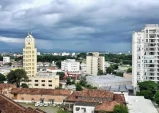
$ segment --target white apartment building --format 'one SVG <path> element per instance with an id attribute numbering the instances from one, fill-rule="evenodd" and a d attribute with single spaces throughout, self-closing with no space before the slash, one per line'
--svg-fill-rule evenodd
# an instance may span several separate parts
<path id="1" fill-rule="evenodd" d="M 159 25 L 157 24 L 150 24 L 146 25 L 144 29 L 143 29 L 139 32 L 134 32 L 132 36 L 132 80 L 134 88 L 134 91 L 137 87 L 137 83 L 139 82 L 151 80 L 152 81 L 159 82 Z"/>
<path id="2" fill-rule="evenodd" d="M 61 69 L 62 71 L 73 72 L 79 72 L 80 68 L 80 62 L 78 62 L 74 59 L 68 59 L 61 62 Z"/>
<path id="3" fill-rule="evenodd" d="M 70 54 L 71 53 L 64 52 L 60 54 L 62 55 L 60 56 L 69 56 Z"/>
<path id="4" fill-rule="evenodd" d="M 29 35 L 25 38 L 25 46 L 23 50 L 23 67 L 27 73 L 28 78 L 29 77 L 33 77 L 36 76 L 37 70 L 37 49 L 35 47 L 35 42 L 34 38 L 31 34 L 27 34 Z"/>
<path id="5" fill-rule="evenodd" d="M 3 57 L 3 64 L 10 63 L 10 57 Z"/>
<path id="6" fill-rule="evenodd" d="M 104 72 L 105 72 L 105 57 L 103 56 L 99 56 L 99 53 L 98 52 L 94 52 L 93 54 L 92 52 L 93 56 L 87 56 L 86 59 L 86 69 L 87 67 L 86 73 L 92 75 L 97 75 L 98 71 L 101 70 Z"/>

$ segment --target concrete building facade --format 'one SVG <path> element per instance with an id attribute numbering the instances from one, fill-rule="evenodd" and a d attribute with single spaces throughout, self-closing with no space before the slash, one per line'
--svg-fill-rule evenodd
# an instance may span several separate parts
<path id="1" fill-rule="evenodd" d="M 39 88 L 50 89 L 54 89 L 58 87 L 59 87 L 59 77 L 60 76 L 56 75 L 51 76 L 53 75 L 49 76 L 43 76 L 29 77 L 29 82 L 25 83 L 28 84 L 29 88 Z"/>
<path id="2" fill-rule="evenodd" d="M 141 32 L 134 32 L 132 36 L 132 80 L 134 88 L 135 89 L 137 89 L 137 83 L 140 82 L 151 80 L 152 81 L 159 82 L 159 25 L 157 24 L 147 24 L 144 29 L 141 30 Z"/>
<path id="3" fill-rule="evenodd" d="M 25 38 L 25 46 L 23 50 L 23 67 L 26 72 L 27 72 L 27 76 L 30 77 L 35 77 L 37 72 L 37 49 L 35 47 L 35 42 L 34 38 L 31 34 L 27 34 L 29 35 Z"/>
<path id="4" fill-rule="evenodd" d="M 3 57 L 3 64 L 10 63 L 10 57 Z"/>
<path id="5" fill-rule="evenodd" d="M 103 56 L 99 56 L 99 53 L 97 52 L 91 53 L 94 55 L 90 56 L 87 56 L 86 59 L 86 70 L 87 68 L 86 73 L 92 75 L 97 75 L 99 70 L 103 70 L 101 71 L 105 72 L 105 57 Z"/>
<path id="6" fill-rule="evenodd" d="M 79 72 L 80 68 L 80 63 L 78 62 L 74 59 L 68 59 L 61 62 L 61 69 L 62 71 L 73 72 Z"/>

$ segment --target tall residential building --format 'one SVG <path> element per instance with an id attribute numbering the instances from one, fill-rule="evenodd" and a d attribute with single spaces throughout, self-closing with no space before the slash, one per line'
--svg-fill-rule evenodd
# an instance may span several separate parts
<path id="1" fill-rule="evenodd" d="M 104 67 L 105 61 L 105 57 L 103 56 L 99 56 L 99 53 L 97 52 L 91 53 L 94 55 L 90 56 L 87 56 L 86 59 L 86 73 L 89 74 L 93 75 L 97 75 L 99 70 L 103 70 L 101 71 L 105 72 L 105 65 Z"/>
<path id="2" fill-rule="evenodd" d="M 74 59 L 68 59 L 61 62 L 61 69 L 62 71 L 73 72 L 79 72 L 80 70 L 80 62 L 78 62 Z"/>
<path id="3" fill-rule="evenodd" d="M 139 82 L 151 80 L 152 81 L 159 82 L 159 25 L 157 24 L 147 24 L 144 29 L 141 30 L 141 32 L 134 32 L 132 36 L 132 80 L 134 88 L 135 90 L 137 87 L 137 83 Z"/>
<path id="4" fill-rule="evenodd" d="M 35 41 L 34 37 L 30 34 L 28 34 L 28 35 L 25 39 L 25 46 L 23 50 L 23 67 L 27 73 L 27 76 L 30 77 L 35 77 L 37 72 L 37 49 L 35 47 Z"/>

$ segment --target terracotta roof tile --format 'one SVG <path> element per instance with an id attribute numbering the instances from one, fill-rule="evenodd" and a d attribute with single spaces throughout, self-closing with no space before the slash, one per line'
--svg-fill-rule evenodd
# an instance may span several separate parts
<path id="1" fill-rule="evenodd" d="M 103 111 L 112 112 L 113 111 L 115 106 L 118 105 L 119 105 L 121 104 L 115 101 L 110 102 L 106 101 L 104 102 L 103 102 L 95 107 L 95 111 Z"/>
<path id="2" fill-rule="evenodd" d="M 6 97 L 5 96 L 0 94 L 0 111 L 2 111 L 4 113 L 14 113 L 12 112 L 17 113 L 46 113 L 44 111 L 30 108 L 26 108 L 16 103 L 10 99 Z"/>
<path id="3" fill-rule="evenodd" d="M 11 91 L 12 94 L 24 94 L 37 95 L 37 94 L 44 95 L 59 95 L 68 96 L 73 92 L 70 90 L 56 89 L 44 89 L 40 88 L 42 89 L 36 88 L 13 88 Z"/>
<path id="4" fill-rule="evenodd" d="M 112 92 L 110 92 L 105 90 L 101 90 L 93 89 L 95 90 L 90 90 L 76 91 L 74 92 L 63 101 L 79 102 L 94 102 L 109 101 L 115 101 L 119 103 L 123 103 L 125 102 L 124 95 L 120 94 L 115 94 Z"/>

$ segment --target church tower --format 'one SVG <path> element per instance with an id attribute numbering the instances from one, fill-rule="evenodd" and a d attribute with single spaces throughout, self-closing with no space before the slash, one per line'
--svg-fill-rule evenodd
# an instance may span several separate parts
<path id="1" fill-rule="evenodd" d="M 23 67 L 26 72 L 27 72 L 27 76 L 30 77 L 35 77 L 37 72 L 37 49 L 35 47 L 35 41 L 34 37 L 30 34 L 28 34 L 28 35 L 25 39 L 25 47 L 23 49 Z"/>

